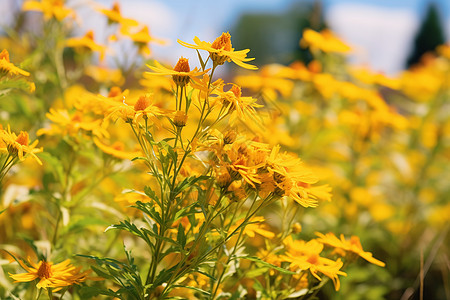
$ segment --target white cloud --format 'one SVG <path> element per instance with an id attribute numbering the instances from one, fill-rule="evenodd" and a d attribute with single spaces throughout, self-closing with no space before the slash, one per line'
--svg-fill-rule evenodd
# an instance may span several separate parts
<path id="1" fill-rule="evenodd" d="M 419 24 L 419 19 L 411 10 L 399 9 L 390 9 L 367 5 L 355 4 L 348 3 L 333 6 L 326 12 L 326 18 L 331 28 L 344 40 L 351 44 L 355 50 L 351 60 L 355 63 L 369 65 L 372 69 L 390 74 L 395 73 L 403 69 L 414 37 Z"/>

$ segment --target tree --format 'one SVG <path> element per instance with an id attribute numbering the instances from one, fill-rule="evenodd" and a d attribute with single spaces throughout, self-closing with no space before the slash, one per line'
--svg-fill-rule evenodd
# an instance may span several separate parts
<path id="1" fill-rule="evenodd" d="M 437 46 L 445 43 L 445 40 L 440 18 L 439 15 L 438 8 L 435 3 L 430 3 L 427 12 L 419 29 L 415 37 L 413 49 L 407 61 L 407 68 L 419 62 L 423 54 L 430 51 L 434 51 Z"/>

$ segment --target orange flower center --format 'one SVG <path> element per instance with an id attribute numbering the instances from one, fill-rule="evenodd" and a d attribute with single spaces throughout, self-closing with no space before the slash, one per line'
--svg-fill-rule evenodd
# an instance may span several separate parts
<path id="1" fill-rule="evenodd" d="M 214 42 L 212 43 L 211 47 L 215 49 L 222 49 L 227 51 L 231 51 L 232 46 L 231 41 L 231 36 L 228 32 L 226 33 L 222 33 L 222 35 L 220 37 L 216 38 Z"/>
<path id="2" fill-rule="evenodd" d="M 314 254 L 310 256 L 307 260 L 307 262 L 313 265 L 317 265 L 319 260 L 317 259 L 319 258 L 317 254 Z"/>
<path id="3" fill-rule="evenodd" d="M 178 61 L 174 68 L 174 71 L 179 72 L 190 72 L 190 67 L 187 58 L 181 57 Z"/>
<path id="4" fill-rule="evenodd" d="M 38 277 L 41 278 L 47 278 L 45 279 L 52 277 L 51 264 L 47 263 L 46 261 L 42 261 L 42 262 L 37 272 Z"/>
<path id="5" fill-rule="evenodd" d="M 27 132 L 21 131 L 19 135 L 16 140 L 16 142 L 18 142 L 20 144 L 25 146 L 28 145 L 29 140 L 29 136 Z"/>
<path id="6" fill-rule="evenodd" d="M 111 88 L 108 95 L 109 98 L 115 97 L 121 94 L 121 88 L 119 87 L 115 86 Z"/>
<path id="7" fill-rule="evenodd" d="M 146 95 L 144 96 L 139 97 L 138 101 L 135 103 L 134 108 L 135 111 L 145 110 L 150 104 L 151 102 L 149 96 Z"/>
<path id="8" fill-rule="evenodd" d="M 77 114 L 79 113 L 75 114 L 72 118 L 71 121 L 76 123 L 80 123 L 82 120 L 81 114 Z"/>
<path id="9" fill-rule="evenodd" d="M 5 49 L 0 53 L 0 59 L 4 59 L 8 62 L 10 62 L 9 56 L 9 52 Z"/>
<path id="10" fill-rule="evenodd" d="M 92 30 L 91 30 L 87 32 L 85 36 L 86 38 L 92 40 L 93 42 L 94 38 L 94 34 Z"/>
<path id="11" fill-rule="evenodd" d="M 124 149 L 124 144 L 118 141 L 114 142 L 116 143 L 113 143 L 111 147 L 115 150 L 120 151 L 124 151 L 125 147 Z"/>
<path id="12" fill-rule="evenodd" d="M 120 7 L 118 2 L 114 2 L 112 9 L 113 12 L 118 12 L 116 13 L 120 14 Z"/>
<path id="13" fill-rule="evenodd" d="M 230 89 L 237 98 L 240 98 L 241 96 L 241 88 L 239 86 L 235 85 L 233 85 L 231 89 Z"/>

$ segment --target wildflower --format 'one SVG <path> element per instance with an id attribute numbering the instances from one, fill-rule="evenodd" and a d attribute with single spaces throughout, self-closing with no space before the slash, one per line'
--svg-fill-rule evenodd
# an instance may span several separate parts
<path id="1" fill-rule="evenodd" d="M 232 47 L 230 34 L 228 32 L 223 34 L 215 40 L 212 44 L 208 42 L 202 41 L 197 37 L 194 38 L 194 44 L 190 44 L 179 40 L 178 41 L 181 45 L 188 48 L 208 51 L 211 59 L 215 65 L 222 65 L 226 61 L 232 61 L 239 66 L 244 68 L 254 70 L 258 67 L 245 63 L 246 62 L 254 60 L 254 58 L 247 58 L 247 53 L 251 50 L 247 49 L 245 50 L 235 51 Z"/>
<path id="2" fill-rule="evenodd" d="M 121 29 L 121 33 L 126 36 L 130 38 L 138 47 L 140 53 L 148 55 L 151 53 L 149 46 L 148 48 L 148 43 L 153 42 L 159 43 L 160 44 L 164 44 L 164 41 L 160 39 L 155 38 L 150 35 L 148 26 L 143 26 L 140 31 L 134 33 L 130 31 L 128 27 L 124 27 Z"/>
<path id="3" fill-rule="evenodd" d="M 235 77 L 235 82 L 244 88 L 248 88 L 254 91 L 262 93 L 266 99 L 276 99 L 278 93 L 280 93 L 283 97 L 287 98 L 291 93 L 295 84 L 290 80 L 279 77 L 281 76 L 284 69 L 290 70 L 290 68 L 277 65 L 269 65 L 261 68 L 259 74 L 253 75 L 243 75 Z"/>
<path id="4" fill-rule="evenodd" d="M 105 46 L 95 43 L 94 38 L 94 34 L 92 30 L 90 30 L 82 37 L 75 38 L 71 38 L 66 41 L 66 45 L 69 47 L 78 48 L 86 48 L 94 52 L 99 52 L 100 54 L 100 59 L 103 60 L 105 54 L 106 48 Z"/>
<path id="5" fill-rule="evenodd" d="M 274 182 L 279 191 L 285 195 L 290 197 L 300 204 L 305 207 L 313 207 L 317 206 L 317 199 L 324 199 L 328 200 L 330 196 L 330 189 L 327 185 L 319 187 L 312 187 L 310 186 L 318 181 L 317 177 L 307 168 L 302 164 L 301 160 L 285 153 L 280 154 L 279 151 L 280 147 L 276 146 L 272 150 L 266 162 L 266 168 L 273 177 Z"/>
<path id="6" fill-rule="evenodd" d="M 369 84 L 376 84 L 387 87 L 391 89 L 399 89 L 400 87 L 400 80 L 398 79 L 393 79 L 388 77 L 383 74 L 379 73 L 374 73 L 369 70 L 370 69 L 363 68 L 359 68 L 361 69 L 351 69 L 350 72 L 353 76 L 354 77 L 364 83 Z"/>
<path id="7" fill-rule="evenodd" d="M 58 291 L 64 287 L 79 284 L 87 279 L 87 275 L 92 271 L 88 270 L 80 273 L 81 267 L 76 267 L 70 264 L 70 260 L 69 259 L 57 264 L 43 260 L 39 261 L 37 264 L 28 259 L 28 261 L 31 266 L 26 265 L 24 262 L 19 260 L 19 263 L 28 273 L 13 274 L 9 273 L 9 276 L 15 280 L 15 282 L 29 282 L 39 278 L 39 281 L 36 286 L 38 289 L 43 288 L 45 289 L 50 288 L 55 289 L 52 291 Z"/>
<path id="8" fill-rule="evenodd" d="M 340 287 L 340 283 L 338 275 L 346 276 L 347 274 L 340 270 L 344 263 L 339 259 L 335 261 L 322 257 L 319 255 L 323 249 L 323 245 L 316 240 L 312 240 L 308 242 L 300 240 L 293 241 L 291 235 L 282 242 L 286 245 L 287 251 L 285 255 L 281 255 L 280 258 L 290 263 L 290 269 L 294 271 L 297 270 L 309 270 L 312 275 L 320 281 L 321 281 L 321 277 L 316 273 L 319 272 L 332 279 L 336 291 L 338 291 Z"/>
<path id="9" fill-rule="evenodd" d="M 11 132 L 8 124 L 8 130 L 2 130 L 0 137 L 3 141 L 4 145 L 0 144 L 0 151 L 6 151 L 13 157 L 18 157 L 20 161 L 24 161 L 27 155 L 31 155 L 41 166 L 42 163 L 35 153 L 39 153 L 43 151 L 42 148 L 36 148 L 37 143 L 38 145 L 38 140 L 36 140 L 31 144 L 29 144 L 29 136 L 27 132 L 21 131 L 18 137 L 16 134 Z"/>
<path id="10" fill-rule="evenodd" d="M 119 141 L 117 141 L 110 146 L 107 145 L 103 143 L 96 137 L 94 137 L 93 140 L 96 146 L 103 151 L 103 152 L 116 158 L 122 159 L 126 159 L 130 160 L 140 155 L 140 152 L 133 152 L 125 151 L 125 147 L 123 143 Z"/>
<path id="11" fill-rule="evenodd" d="M 263 217 L 258 216 L 250 219 L 244 229 L 243 233 L 247 235 L 248 237 L 253 238 L 254 238 L 256 233 L 263 236 L 269 239 L 271 239 L 275 237 L 274 233 L 266 229 L 266 225 L 264 224 L 265 218 Z M 241 219 L 237 221 L 236 220 L 236 224 L 230 227 L 230 232 L 232 232 L 238 228 L 244 221 L 246 219 Z"/>
<path id="12" fill-rule="evenodd" d="M 325 235 L 316 231 L 316 235 L 320 238 L 317 240 L 322 243 L 330 246 L 336 248 L 341 249 L 347 252 L 351 252 L 356 254 L 373 264 L 383 267 L 386 265 L 382 262 L 374 258 L 370 252 L 365 252 L 362 248 L 359 237 L 353 236 L 348 240 L 345 239 L 344 235 L 341 234 L 339 239 L 332 233 L 328 233 Z"/>
<path id="13" fill-rule="evenodd" d="M 108 24 L 112 24 L 116 23 L 120 24 L 124 26 L 137 26 L 139 23 L 133 19 L 125 18 L 121 15 L 120 7 L 118 2 L 114 2 L 113 6 L 111 10 L 105 9 L 100 9 L 98 10 L 106 16 L 107 16 L 108 20 Z"/>
<path id="14" fill-rule="evenodd" d="M 221 91 L 217 91 L 216 93 L 223 105 L 227 109 L 227 113 L 231 114 L 230 123 L 232 124 L 237 119 L 245 121 L 247 117 L 251 119 L 258 124 L 261 122 L 258 119 L 258 115 L 255 109 L 263 106 L 256 103 L 257 100 L 251 97 L 242 97 L 241 89 L 238 85 L 232 84 L 231 89 L 225 92 Z"/>
<path id="15" fill-rule="evenodd" d="M 93 120 L 89 119 L 86 115 L 78 111 L 74 113 L 70 113 L 66 110 L 60 109 L 56 110 L 51 108 L 49 113 L 45 116 L 53 122 L 49 128 L 42 128 L 37 131 L 38 136 L 46 134 L 47 135 L 66 135 L 75 136 L 81 131 L 84 133 L 89 133 L 100 138 L 110 136 L 106 129 L 102 127 L 102 120 Z"/>
<path id="16" fill-rule="evenodd" d="M 54 18 L 60 21 L 69 15 L 74 15 L 74 11 L 71 9 L 64 6 L 64 0 L 42 0 L 40 1 L 26 1 L 21 8 L 25 11 L 39 11 L 43 13 L 45 20 L 50 20 L 48 19 Z"/>
<path id="17" fill-rule="evenodd" d="M 9 53 L 6 49 L 2 49 L 4 50 L 0 53 L 0 77 L 7 75 L 15 75 L 19 74 L 24 76 L 28 76 L 31 74 L 15 66 L 14 64 L 10 62 Z"/>
<path id="18" fill-rule="evenodd" d="M 151 119 L 158 127 L 160 123 L 158 117 L 164 115 L 164 111 L 159 108 L 152 103 L 152 95 L 147 94 L 139 97 L 134 106 L 126 104 L 125 100 L 121 103 L 115 103 L 109 110 L 109 115 L 106 117 L 109 118 L 114 115 L 118 115 L 126 122 L 137 122 L 141 118 L 147 119 Z"/>
<path id="19" fill-rule="evenodd" d="M 299 44 L 303 47 L 309 46 L 313 49 L 318 49 L 324 52 L 346 53 L 350 51 L 350 47 L 337 38 L 331 31 L 326 29 L 321 31 L 320 33 L 310 29 L 307 29 L 303 32 L 303 36 Z"/>
<path id="20" fill-rule="evenodd" d="M 181 57 L 173 69 L 166 68 L 156 61 L 155 62 L 156 67 L 148 65 L 146 66 L 155 72 L 147 72 L 144 74 L 153 75 L 172 75 L 172 78 L 175 83 L 180 86 L 184 86 L 188 83 L 191 78 L 195 77 L 200 76 L 206 73 L 209 69 L 204 71 L 200 71 L 196 68 L 190 72 L 190 67 L 188 61 L 188 59 Z"/>
<path id="21" fill-rule="evenodd" d="M 188 117 L 188 115 L 183 111 L 177 111 L 174 116 L 173 121 L 174 125 L 177 127 L 182 127 L 186 126 L 187 121 Z"/>

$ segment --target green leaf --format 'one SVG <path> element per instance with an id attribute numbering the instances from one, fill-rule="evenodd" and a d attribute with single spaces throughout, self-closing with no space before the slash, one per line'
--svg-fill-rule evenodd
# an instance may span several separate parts
<path id="1" fill-rule="evenodd" d="M 136 204 L 136 205 L 131 206 L 140 210 L 149 216 L 155 221 L 159 224 L 162 224 L 162 220 L 160 215 L 158 211 L 156 211 L 155 207 L 149 203 L 142 203 L 141 201 L 137 201 Z"/>
<path id="2" fill-rule="evenodd" d="M 198 50 L 197 48 L 196 51 L 198 55 L 199 60 L 203 71 L 205 70 L 206 66 L 206 65 L 201 56 L 199 51 Z"/>
<path id="3" fill-rule="evenodd" d="M 186 244 L 186 236 L 184 231 L 184 227 L 182 225 L 180 221 L 178 228 L 177 237 L 177 242 L 180 244 L 181 248 L 184 248 Z"/>
<path id="4" fill-rule="evenodd" d="M 94 296 L 103 295 L 114 297 L 118 297 L 121 295 L 109 289 L 107 290 L 106 290 L 95 287 L 87 286 L 83 286 L 80 290 L 79 292 L 82 299 L 86 299 L 94 297 Z"/>
<path id="5" fill-rule="evenodd" d="M 162 204 L 160 200 L 156 194 L 149 186 L 145 186 L 144 188 L 144 192 L 147 196 L 153 200 L 161 207 Z"/>
<path id="6" fill-rule="evenodd" d="M 256 262 L 258 264 L 274 269 L 282 273 L 287 274 L 296 274 L 296 273 L 285 269 L 274 265 L 266 262 L 256 257 L 246 256 L 239 256 L 241 257 L 236 257 L 238 258 L 245 259 Z"/>
<path id="7" fill-rule="evenodd" d="M 64 173 L 63 168 L 61 161 L 54 156 L 47 152 L 43 152 L 39 154 L 39 157 L 50 166 L 53 173 L 56 179 L 61 183 L 64 177 Z"/>
<path id="8" fill-rule="evenodd" d="M 6 208 L 0 211 L 0 215 L 8 209 Z"/>

